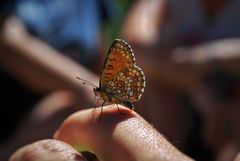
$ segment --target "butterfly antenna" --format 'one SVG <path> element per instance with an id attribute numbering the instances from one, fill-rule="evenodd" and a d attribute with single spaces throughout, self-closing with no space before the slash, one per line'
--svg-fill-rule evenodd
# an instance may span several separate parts
<path id="1" fill-rule="evenodd" d="M 97 87 L 97 86 L 88 81 L 83 79 L 79 77 L 75 77 L 78 79 L 84 82 L 81 83 L 91 86 L 98 88 Z"/>

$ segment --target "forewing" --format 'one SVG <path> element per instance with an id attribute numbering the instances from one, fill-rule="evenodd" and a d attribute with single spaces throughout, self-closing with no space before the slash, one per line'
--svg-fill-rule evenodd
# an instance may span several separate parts
<path id="1" fill-rule="evenodd" d="M 129 44 L 128 44 L 124 41 L 120 39 L 116 39 L 113 43 L 106 57 L 103 69 L 100 80 L 100 87 L 102 88 L 115 76 L 121 71 L 124 69 L 129 67 L 130 66 L 134 66 L 135 62 L 135 58 L 132 50 Z"/>

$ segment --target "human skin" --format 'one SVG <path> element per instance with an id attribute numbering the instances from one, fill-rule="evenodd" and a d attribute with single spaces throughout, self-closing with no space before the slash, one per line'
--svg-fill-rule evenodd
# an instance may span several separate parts
<path id="1" fill-rule="evenodd" d="M 61 160 L 61 161 L 70 160 L 75 161 L 86 160 L 81 154 L 76 151 L 89 151 L 96 154 L 100 160 L 109 161 L 107 160 L 116 161 L 122 160 L 131 161 L 163 161 L 170 160 L 172 161 L 177 160 L 186 161 L 193 160 L 181 152 L 172 145 L 157 131 L 151 125 L 135 112 L 125 107 L 118 105 L 121 112 L 120 114 L 115 104 L 114 105 L 104 106 L 104 111 L 99 121 L 101 107 L 92 109 L 82 110 L 73 114 L 66 119 L 58 130 L 54 135 L 55 139 L 50 139 L 38 141 L 23 147 L 18 150 L 10 157 L 9 161 L 46 161 Z M 235 157 L 235 161 L 240 160 L 239 154 Z"/>
<path id="2" fill-rule="evenodd" d="M 100 160 L 109 161 L 141 161 L 172 160 L 170 161 L 179 160 L 192 160 L 192 159 L 183 154 L 170 143 L 151 125 L 135 112 L 123 106 L 118 105 L 121 114 L 118 110 L 117 106 L 114 104 L 108 106 L 104 106 L 103 112 L 101 116 L 99 115 L 102 107 L 91 109 L 82 110 L 73 114 L 66 119 L 54 136 L 55 139 L 58 139 L 71 145 L 80 151 L 89 151 L 95 154 Z"/>
<path id="3" fill-rule="evenodd" d="M 45 140 L 37 141 L 31 144 L 25 146 L 16 151 L 9 159 L 9 161 L 56 161 L 86 161 L 86 159 L 79 153 L 73 148 L 69 145 L 63 142 L 56 140 L 51 139 L 47 139 Z"/>

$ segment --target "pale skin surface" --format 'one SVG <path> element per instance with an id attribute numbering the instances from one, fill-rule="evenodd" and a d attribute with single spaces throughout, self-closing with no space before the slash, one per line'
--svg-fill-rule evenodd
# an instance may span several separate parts
<path id="1" fill-rule="evenodd" d="M 120 114 L 115 104 L 112 105 L 104 106 L 104 108 L 101 120 L 99 121 L 100 108 L 82 110 L 73 114 L 66 119 L 55 134 L 54 138 L 69 144 L 77 149 L 81 151 L 90 151 L 96 154 L 96 155 L 100 160 L 109 161 L 154 161 L 158 160 L 165 161 L 169 160 L 173 161 L 175 160 L 190 161 L 192 159 L 183 154 L 170 143 L 145 120 L 135 112 L 123 106 L 119 105 L 121 112 Z M 10 161 L 19 161 L 14 158 L 20 158 L 20 156 L 25 156 L 30 153 L 28 146 L 28 150 L 21 150 L 13 154 Z M 33 161 L 39 159 L 44 156 L 35 155 L 39 157 L 39 158 L 33 158 Z M 49 153 L 50 157 L 53 154 Z"/>
<path id="2" fill-rule="evenodd" d="M 9 160 L 12 161 L 28 161 L 32 160 L 51 161 L 77 161 L 86 161 L 86 159 L 79 153 L 73 148 L 69 145 L 63 142 L 56 140 L 51 139 L 47 139 L 45 140 L 37 141 L 31 144 L 25 146 L 21 148 L 17 151 L 14 154 Z"/>

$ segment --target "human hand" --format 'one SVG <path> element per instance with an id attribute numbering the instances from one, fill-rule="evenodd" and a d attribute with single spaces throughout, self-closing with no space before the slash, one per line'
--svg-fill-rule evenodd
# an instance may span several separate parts
<path id="1" fill-rule="evenodd" d="M 65 120 L 57 132 L 55 133 L 54 138 L 62 141 L 70 145 L 79 151 L 89 151 L 95 154 L 100 160 L 110 161 L 139 161 L 143 160 L 145 161 L 168 160 L 193 160 L 188 157 L 179 151 L 172 145 L 146 121 L 143 118 L 133 111 L 118 104 L 121 114 L 115 104 L 107 106 L 104 106 L 102 115 L 100 121 L 99 119 L 101 108 L 82 110 L 73 114 Z M 21 151 L 21 153 L 15 153 L 12 157 L 10 161 L 19 161 L 13 159 L 27 152 Z M 48 155 L 52 155 L 50 151 Z M 63 155 L 61 152 L 59 155 Z M 67 154 L 69 151 L 66 151 Z"/>
<path id="2" fill-rule="evenodd" d="M 51 139 L 47 139 L 45 140 L 41 140 L 25 146 L 19 149 L 10 157 L 9 161 L 56 161 L 86 161 L 86 159 L 79 153 L 73 148 L 69 145 L 63 142 L 56 140 Z"/>

